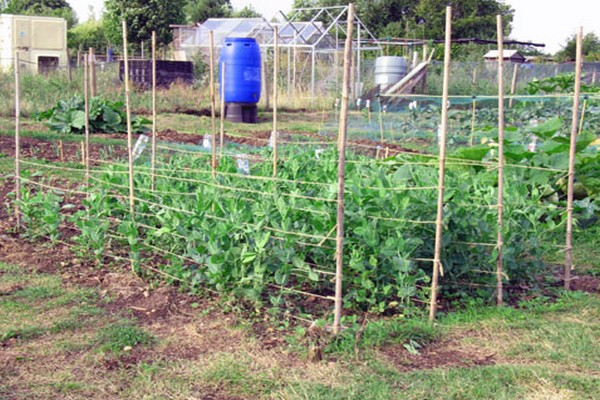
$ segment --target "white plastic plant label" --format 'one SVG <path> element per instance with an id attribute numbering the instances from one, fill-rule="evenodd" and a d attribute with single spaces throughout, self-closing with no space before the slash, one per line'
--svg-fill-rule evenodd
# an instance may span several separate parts
<path id="1" fill-rule="evenodd" d="M 250 169 L 249 160 L 246 154 L 237 154 L 235 157 L 236 161 L 236 165 L 239 173 L 246 175 L 250 175 Z"/>
<path id="2" fill-rule="evenodd" d="M 202 147 L 207 150 L 211 150 L 212 148 L 212 135 L 204 135 L 202 141 Z"/>
<path id="3" fill-rule="evenodd" d="M 144 150 L 149 140 L 149 137 L 145 135 L 140 135 L 133 148 L 132 153 L 133 160 L 136 160 L 140 157 Z"/>

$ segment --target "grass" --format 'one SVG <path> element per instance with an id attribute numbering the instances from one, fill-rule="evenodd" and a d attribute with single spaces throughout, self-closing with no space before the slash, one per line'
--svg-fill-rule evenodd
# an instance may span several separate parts
<path id="1" fill-rule="evenodd" d="M 115 355 L 118 355 L 125 351 L 131 350 L 134 346 L 139 345 L 150 344 L 153 340 L 152 336 L 137 326 L 131 320 L 122 320 L 104 327 L 99 330 L 97 334 L 97 342 L 99 345 L 99 350 L 105 352 L 109 352 Z"/>
<path id="2" fill-rule="evenodd" d="M 106 314 L 103 303 L 114 294 L 66 283 L 57 275 L 34 272 L 0 263 L 0 342 L 7 344 L 2 356 L 6 366 L 0 372 L 0 398 L 22 399 L 49 398 L 147 399 L 227 398 L 260 399 L 556 399 L 593 399 L 600 391 L 600 299 L 597 295 L 581 293 L 560 293 L 556 301 L 533 301 L 522 303 L 520 309 L 474 307 L 441 316 L 434 327 L 419 318 L 385 319 L 366 325 L 359 344 L 361 351 L 358 359 L 354 353 L 356 333 L 352 328 L 326 349 L 326 361 L 313 363 L 286 348 L 265 349 L 248 329 L 224 328 L 225 322 L 218 314 L 197 312 L 190 322 L 171 321 L 143 326 L 136 320 Z M 431 357 L 426 346 L 442 344 L 440 349 L 459 352 L 466 361 L 458 365 L 422 370 L 402 369 Z M 207 349 L 192 356 L 168 356 L 170 350 L 180 345 L 203 346 Z M 494 364 L 482 366 L 468 360 L 478 354 L 493 355 Z M 412 355 L 401 345 L 411 341 L 419 342 L 421 355 Z M 219 346 L 209 334 L 216 329 L 216 337 L 230 335 L 228 341 Z"/>

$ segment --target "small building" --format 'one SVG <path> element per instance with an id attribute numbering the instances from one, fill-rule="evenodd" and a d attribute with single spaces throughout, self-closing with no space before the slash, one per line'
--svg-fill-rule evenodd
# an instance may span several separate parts
<path id="1" fill-rule="evenodd" d="M 9 70 L 14 64 L 15 52 L 18 51 L 21 69 L 35 72 L 43 72 L 66 67 L 68 61 L 67 56 L 67 22 L 64 18 L 0 14 L 0 69 Z"/>
<path id="2" fill-rule="evenodd" d="M 503 59 L 510 62 L 517 63 L 526 63 L 526 58 L 516 50 L 503 50 Z M 487 61 L 498 61 L 498 50 L 492 50 L 484 55 L 484 59 Z"/>

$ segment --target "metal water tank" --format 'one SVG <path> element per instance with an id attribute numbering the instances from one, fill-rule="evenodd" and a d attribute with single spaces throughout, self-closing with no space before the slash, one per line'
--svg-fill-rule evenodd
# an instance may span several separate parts
<path id="1" fill-rule="evenodd" d="M 404 57 L 394 56 L 381 56 L 375 59 L 375 84 L 380 85 L 391 85 L 401 80 L 407 73 L 407 62 Z"/>
<path id="2" fill-rule="evenodd" d="M 261 58 L 259 46 L 254 38 L 226 38 L 221 51 L 219 63 L 220 67 L 225 63 L 225 78 L 224 97 L 226 103 L 234 103 L 255 104 L 259 102 L 261 93 Z M 222 85 L 222 72 L 219 72 L 219 79 Z"/>

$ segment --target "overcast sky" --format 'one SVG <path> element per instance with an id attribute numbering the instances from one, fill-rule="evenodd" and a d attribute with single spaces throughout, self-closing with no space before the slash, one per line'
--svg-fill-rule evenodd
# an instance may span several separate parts
<path id="1" fill-rule="evenodd" d="M 546 44 L 545 52 L 554 53 L 564 44 L 567 38 L 576 32 L 579 26 L 584 26 L 584 33 L 593 31 L 600 36 L 600 0 L 505 0 L 504 2 L 512 6 L 515 10 L 515 16 L 513 26 L 512 38 L 517 40 L 538 42 Z M 231 0 L 233 7 L 239 9 L 247 5 L 252 5 L 254 9 L 268 18 L 273 17 L 280 10 L 288 12 L 294 0 Z M 98 17 L 102 8 L 103 0 L 68 0 L 75 10 L 80 20 L 85 21 L 88 17 L 88 9 L 90 5 L 94 6 L 95 13 Z"/>

